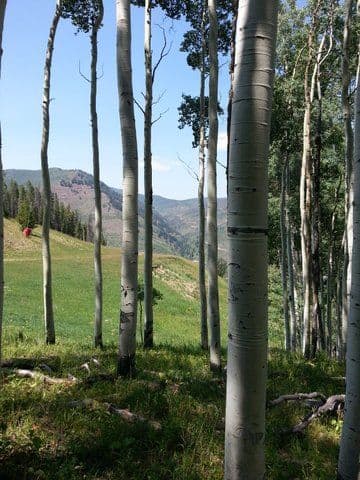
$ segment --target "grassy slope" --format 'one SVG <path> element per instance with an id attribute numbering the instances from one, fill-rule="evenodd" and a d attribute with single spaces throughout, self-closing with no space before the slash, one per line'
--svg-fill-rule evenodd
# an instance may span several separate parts
<path id="1" fill-rule="evenodd" d="M 198 349 L 198 308 L 196 278 L 196 264 L 173 256 L 155 256 L 155 285 L 165 296 L 155 308 L 156 349 L 148 353 L 138 349 L 137 362 L 139 373 L 135 380 L 98 381 L 93 384 L 47 386 L 37 381 L 17 378 L 5 372 L 2 377 L 0 396 L 0 479 L 63 479 L 212 480 L 222 478 L 224 395 L 224 382 L 213 380 L 208 371 L 207 356 Z M 101 353 L 91 349 L 93 305 L 92 290 L 92 246 L 53 232 L 52 243 L 57 346 L 43 346 L 41 282 L 41 240 L 39 230 L 30 239 L 23 239 L 15 222 L 6 222 L 6 295 L 4 333 L 4 357 L 38 357 L 37 363 L 44 361 L 54 369 L 53 376 L 65 376 L 69 372 L 84 380 L 88 374 L 79 366 L 95 355 L 101 362 L 100 367 L 92 367 L 92 374 L 114 372 L 118 326 L 120 254 L 118 249 L 104 249 L 104 332 L 106 347 Z M 303 408 L 290 405 L 271 410 L 268 414 L 267 449 L 268 479 L 321 479 L 334 478 L 339 424 L 338 420 L 327 420 L 310 427 L 303 438 L 283 437 L 279 431 L 296 422 L 304 413 Z M 326 394 L 340 393 L 344 386 L 335 378 L 342 373 L 337 365 L 319 360 L 316 365 L 297 358 L 290 358 L 272 348 L 270 359 L 269 398 L 288 392 L 320 390 Z M 162 423 L 162 432 L 156 432 L 146 425 L 128 424 L 104 411 L 100 404 L 84 410 L 72 409 L 67 405 L 70 400 L 86 398 L 107 401 Z M 281 292 L 272 270 L 270 295 L 271 345 L 278 346 L 281 329 L 279 325 Z M 222 316 L 225 320 L 226 284 L 220 281 Z M 226 335 L 223 319 L 223 339 Z"/>

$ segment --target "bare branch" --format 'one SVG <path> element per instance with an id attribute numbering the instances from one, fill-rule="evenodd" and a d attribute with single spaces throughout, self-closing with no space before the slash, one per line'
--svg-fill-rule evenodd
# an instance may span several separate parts
<path id="1" fill-rule="evenodd" d="M 313 421 L 322 415 L 329 412 L 333 412 L 344 409 L 345 395 L 341 395 L 335 395 L 331 396 L 327 399 L 325 403 L 318 407 L 315 411 L 308 415 L 300 422 L 291 429 L 289 433 L 300 433 Z"/>
<path id="2" fill-rule="evenodd" d="M 79 62 L 79 66 L 78 64 L 79 72 L 79 73 L 83 79 L 89 83 L 91 83 L 90 79 L 88 78 L 82 73 L 81 68 L 80 59 Z"/>
<path id="3" fill-rule="evenodd" d="M 88 408 L 93 409 L 104 408 L 108 412 L 119 416 L 125 421 L 129 423 L 141 423 L 146 424 L 150 426 L 155 430 L 161 430 L 161 425 L 159 422 L 147 419 L 141 415 L 133 413 L 127 409 L 121 409 L 112 404 L 108 402 L 99 402 L 93 399 L 87 398 L 83 400 L 76 400 L 68 402 L 68 406 L 72 408 Z"/>
<path id="4" fill-rule="evenodd" d="M 226 170 L 227 169 L 226 165 L 225 165 L 217 159 L 216 163 L 217 161 L 217 165 L 218 164 Z"/>
<path id="5" fill-rule="evenodd" d="M 166 90 L 164 90 L 157 98 L 157 99 L 153 101 L 152 105 L 154 106 L 158 104 L 159 102 L 160 104 L 160 102 L 164 96 L 166 92 Z"/>
<path id="6" fill-rule="evenodd" d="M 133 99 L 135 104 L 140 110 L 143 114 L 144 115 L 145 115 L 145 111 L 144 109 L 138 101 L 134 98 Z"/>
<path id="7" fill-rule="evenodd" d="M 324 402 L 326 401 L 326 397 L 322 394 L 318 392 L 313 392 L 308 394 L 304 393 L 299 393 L 283 395 L 269 402 L 269 406 L 275 406 L 287 401 L 296 401 L 308 399 L 314 399 L 318 398 L 322 400 Z"/>
<path id="8" fill-rule="evenodd" d="M 178 161 L 184 165 L 186 170 L 190 176 L 198 182 L 199 182 L 199 177 L 196 171 L 178 155 L 177 154 Z"/>
<path id="9" fill-rule="evenodd" d="M 169 110 L 169 108 L 167 108 L 167 109 L 163 111 L 159 114 L 157 118 L 156 118 L 151 122 L 151 126 L 152 125 L 159 121 Z"/>
<path id="10" fill-rule="evenodd" d="M 158 61 L 155 63 L 152 74 L 152 83 L 154 83 L 156 72 L 160 64 L 165 57 L 170 53 L 172 46 L 173 42 L 170 43 L 169 48 L 167 45 L 167 39 L 166 35 L 165 28 L 159 25 L 159 24 L 155 24 L 161 29 L 163 36 L 163 44 Z"/>
<path id="11" fill-rule="evenodd" d="M 15 369 L 11 372 L 16 375 L 23 378 L 31 378 L 47 384 L 67 384 L 77 382 L 77 379 L 71 375 L 68 376 L 68 378 L 56 378 L 45 375 L 39 372 L 25 369 Z"/>

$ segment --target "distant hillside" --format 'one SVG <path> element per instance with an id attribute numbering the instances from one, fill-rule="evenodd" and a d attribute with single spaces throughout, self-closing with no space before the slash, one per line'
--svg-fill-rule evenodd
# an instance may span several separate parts
<path id="1" fill-rule="evenodd" d="M 183 201 L 169 199 L 159 196 L 154 196 L 154 248 L 157 253 L 176 253 L 186 257 L 193 258 L 197 257 L 197 234 L 198 212 L 197 199 L 181 200 Z M 93 213 L 93 176 L 81 170 L 64 170 L 57 168 L 50 168 L 50 174 L 53 191 L 57 193 L 59 200 L 77 210 L 80 214 L 83 220 L 87 220 Z M 104 234 L 108 244 L 114 246 L 119 246 L 121 242 L 122 221 L 121 216 L 122 194 L 121 190 L 110 187 L 102 182 L 101 187 L 102 191 L 103 221 Z M 5 171 L 5 177 L 8 183 L 12 178 L 19 184 L 23 184 L 29 181 L 35 185 L 41 186 L 41 170 L 20 170 L 10 169 Z M 219 254 L 225 257 L 226 199 L 219 199 Z M 144 234 L 144 196 L 139 194 L 139 231 L 140 249 L 143 250 Z"/>

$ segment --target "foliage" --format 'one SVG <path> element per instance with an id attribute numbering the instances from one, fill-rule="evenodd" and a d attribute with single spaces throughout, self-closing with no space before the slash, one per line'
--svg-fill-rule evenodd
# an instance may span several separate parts
<path id="1" fill-rule="evenodd" d="M 62 0 L 62 18 L 70 18 L 72 23 L 76 27 L 78 32 L 83 31 L 81 32 L 87 33 L 94 28 L 99 28 L 98 23 L 100 18 L 100 23 L 103 15 L 103 0 Z"/>
<path id="2" fill-rule="evenodd" d="M 178 123 L 179 129 L 183 129 L 187 126 L 192 128 L 193 135 L 193 139 L 192 144 L 193 148 L 198 148 L 200 141 L 200 97 L 182 94 L 182 101 L 180 107 L 178 107 L 179 116 Z M 209 98 L 205 95 L 204 102 L 205 132 L 205 138 L 207 141 L 208 135 L 209 121 L 208 114 L 208 110 Z M 222 116 L 224 112 L 219 103 L 218 106 L 218 114 Z"/>
<path id="3" fill-rule="evenodd" d="M 227 267 L 228 269 L 227 261 L 222 257 L 220 257 L 218 258 L 217 269 L 219 277 L 226 278 L 227 276 Z"/>
<path id="4" fill-rule="evenodd" d="M 162 300 L 163 296 L 161 292 L 157 289 L 153 287 L 152 294 L 152 303 L 153 305 L 157 305 L 158 301 Z M 141 304 L 144 300 L 144 285 L 143 281 L 138 280 L 138 300 Z"/>
<path id="5" fill-rule="evenodd" d="M 21 230 L 22 230 L 27 227 L 31 229 L 35 227 L 36 223 L 35 222 L 35 216 L 33 207 L 31 205 L 27 199 L 23 199 L 20 203 L 17 216 L 17 221 L 19 222 Z"/>
<path id="6" fill-rule="evenodd" d="M 29 181 L 24 185 L 18 186 L 17 182 L 11 180 L 9 186 L 4 183 L 4 216 L 8 218 L 16 218 L 20 224 L 22 230 L 26 227 L 34 228 L 36 224 L 42 224 L 42 194 L 39 188 L 35 186 Z M 92 241 L 92 224 L 86 224 L 81 221 L 78 212 L 71 209 L 69 205 L 65 206 L 62 202 L 60 202 L 56 193 L 52 194 L 51 210 L 50 227 L 56 230 L 85 241 Z M 103 238 L 103 244 L 107 243 Z"/>

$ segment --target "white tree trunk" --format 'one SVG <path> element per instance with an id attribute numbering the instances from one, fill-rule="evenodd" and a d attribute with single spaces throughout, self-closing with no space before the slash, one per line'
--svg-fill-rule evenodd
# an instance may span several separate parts
<path id="1" fill-rule="evenodd" d="M 206 281 L 205 278 L 205 209 L 204 194 L 205 172 L 205 59 L 206 49 L 205 26 L 206 10 L 204 0 L 202 4 L 203 13 L 202 11 L 201 34 L 202 44 L 200 78 L 200 110 L 199 114 L 200 120 L 199 145 L 199 172 L 198 195 L 199 223 L 199 240 L 198 253 L 199 269 L 198 273 L 199 283 L 200 309 L 201 341 L 201 345 L 202 349 L 207 350 L 209 346 L 208 336 L 207 313 Z"/>
<path id="2" fill-rule="evenodd" d="M 225 480 L 262 480 L 265 474 L 264 451 L 266 383 L 267 375 L 267 266 L 268 262 L 267 241 L 268 226 L 267 213 L 268 179 L 267 175 L 272 91 L 274 68 L 278 2 L 269 0 L 240 0 L 238 9 L 231 123 L 228 198 L 228 237 L 229 259 L 228 273 L 229 279 L 229 319 L 225 443 Z"/>
<path id="3" fill-rule="evenodd" d="M 121 129 L 123 160 L 123 203 L 122 208 L 123 230 L 121 276 L 121 300 L 118 359 L 117 370 L 119 376 L 132 376 L 135 372 L 136 336 L 138 269 L 138 159 L 132 82 L 130 4 L 130 0 L 116 0 L 117 36 L 117 62 L 119 109 Z"/>
<path id="4" fill-rule="evenodd" d="M 145 66 L 146 83 L 144 121 L 144 182 L 145 204 L 145 236 L 144 259 L 144 348 L 153 348 L 153 283 L 152 274 L 153 252 L 153 201 L 152 178 L 152 154 L 151 150 L 152 134 L 153 75 L 152 68 L 151 33 L 151 12 L 152 14 L 151 0 L 145 0 L 145 40 L 144 44 Z"/>
<path id="5" fill-rule="evenodd" d="M 209 130 L 208 151 L 207 174 L 207 258 L 208 283 L 207 308 L 210 336 L 210 370 L 217 371 L 221 369 L 221 351 L 220 328 L 219 296 L 218 291 L 218 249 L 217 226 L 217 178 L 216 174 L 217 152 L 218 122 L 218 116 L 217 112 L 218 104 L 218 54 L 217 49 L 218 27 L 216 8 L 216 0 L 208 0 L 208 7 L 210 27 L 209 32 L 209 56 L 210 68 L 209 91 Z"/>
<path id="6" fill-rule="evenodd" d="M 50 30 L 47 47 L 44 71 L 44 82 L 42 107 L 43 117 L 43 124 L 41 150 L 41 162 L 43 190 L 43 213 L 42 236 L 43 285 L 44 307 L 45 333 L 46 333 L 46 343 L 51 344 L 55 344 L 55 331 L 52 296 L 52 278 L 51 263 L 50 240 L 51 191 L 51 188 L 48 161 L 48 149 L 50 121 L 49 111 L 50 103 L 50 88 L 52 59 L 55 37 L 58 24 L 61 14 L 61 0 L 57 0 L 56 4 L 56 8 Z"/>
<path id="7" fill-rule="evenodd" d="M 301 241 L 302 271 L 304 296 L 303 317 L 303 353 L 307 359 L 310 355 L 311 341 L 311 326 L 310 319 L 311 297 L 311 245 L 310 212 L 310 164 L 311 146 L 310 139 L 311 117 L 311 105 L 309 93 L 309 88 L 307 82 L 309 64 L 308 63 L 305 75 L 305 107 L 303 133 L 303 149 L 301 173 L 300 184 L 300 203 L 301 225 Z"/>
<path id="8" fill-rule="evenodd" d="M 289 284 L 289 300 L 290 322 L 290 337 L 291 351 L 296 351 L 297 341 L 297 315 L 295 286 L 294 275 L 294 264 L 292 244 L 291 239 L 292 235 L 289 208 L 290 170 L 288 158 L 287 157 L 285 188 L 285 227 L 287 235 L 286 236 L 286 245 L 287 265 Z"/>
<path id="9" fill-rule="evenodd" d="M 91 87 L 90 102 L 91 118 L 92 138 L 93 160 L 94 191 L 95 203 L 94 240 L 94 266 L 95 288 L 95 311 L 94 334 L 94 347 L 103 347 L 102 330 L 103 290 L 102 286 L 103 282 L 102 275 L 101 247 L 102 239 L 102 214 L 101 195 L 100 178 L 99 155 L 98 128 L 98 123 L 96 102 L 97 96 L 97 66 L 98 50 L 97 43 L 98 31 L 101 26 L 103 18 L 103 5 L 102 0 L 98 1 L 99 13 L 91 33 Z"/>
<path id="10" fill-rule="evenodd" d="M 353 191 L 352 170 L 353 160 L 354 138 L 352 127 L 351 111 L 349 93 L 350 79 L 349 54 L 351 31 L 351 14 L 354 0 L 346 0 L 345 3 L 343 40 L 342 53 L 342 105 L 344 128 L 345 152 L 345 216 L 344 247 L 344 259 L 342 291 L 342 332 L 340 350 L 339 354 L 341 358 L 345 359 L 346 349 L 346 342 L 350 295 L 351 281 L 352 242 L 353 236 L 353 215 L 352 211 L 353 199 Z"/>
<path id="11" fill-rule="evenodd" d="M 360 476 L 359 460 L 360 450 L 360 307 L 360 190 L 360 92 L 358 83 L 355 105 L 355 144 L 353 168 L 354 193 L 353 202 L 353 243 L 349 319 L 347 331 L 346 376 L 346 395 L 344 420 L 341 437 L 338 470 L 338 480 L 358 480 Z"/>
<path id="12" fill-rule="evenodd" d="M 321 0 L 318 1 L 312 14 L 312 23 L 309 31 L 307 49 L 308 47 L 308 56 L 305 70 L 304 81 L 304 99 L 305 105 L 304 109 L 303 132 L 303 146 L 300 185 L 300 204 L 301 226 L 301 245 L 303 288 L 304 303 L 303 310 L 303 353 L 306 358 L 311 357 L 311 341 L 317 334 L 317 327 L 314 323 L 315 316 L 311 316 L 311 289 L 313 272 L 312 263 L 312 244 L 311 213 L 312 169 L 311 133 L 312 121 L 311 112 L 313 103 L 316 83 L 318 65 L 324 48 L 325 35 L 323 36 L 314 60 L 314 45 L 316 37 L 317 18 Z M 310 69 L 314 63 L 311 80 L 310 82 Z"/>
<path id="13" fill-rule="evenodd" d="M 286 185 L 287 163 L 288 163 L 287 154 L 285 154 L 286 158 L 282 167 L 281 186 L 280 218 L 281 247 L 280 258 L 281 271 L 283 295 L 283 304 L 284 326 L 285 348 L 286 352 L 291 350 L 290 312 L 289 307 L 288 275 L 287 260 L 287 239 L 288 235 L 286 221 Z"/>
<path id="14" fill-rule="evenodd" d="M 2 360 L 2 336 L 3 316 L 4 294 L 4 231 L 3 208 L 3 185 L 4 181 L 3 176 L 2 151 L 2 140 L 1 123 L 0 125 L 0 365 Z M 1 0 L 0 3 L 0 78 L 1 76 L 1 63 L 3 50 L 2 47 L 2 43 L 3 29 L 7 0 Z"/>

